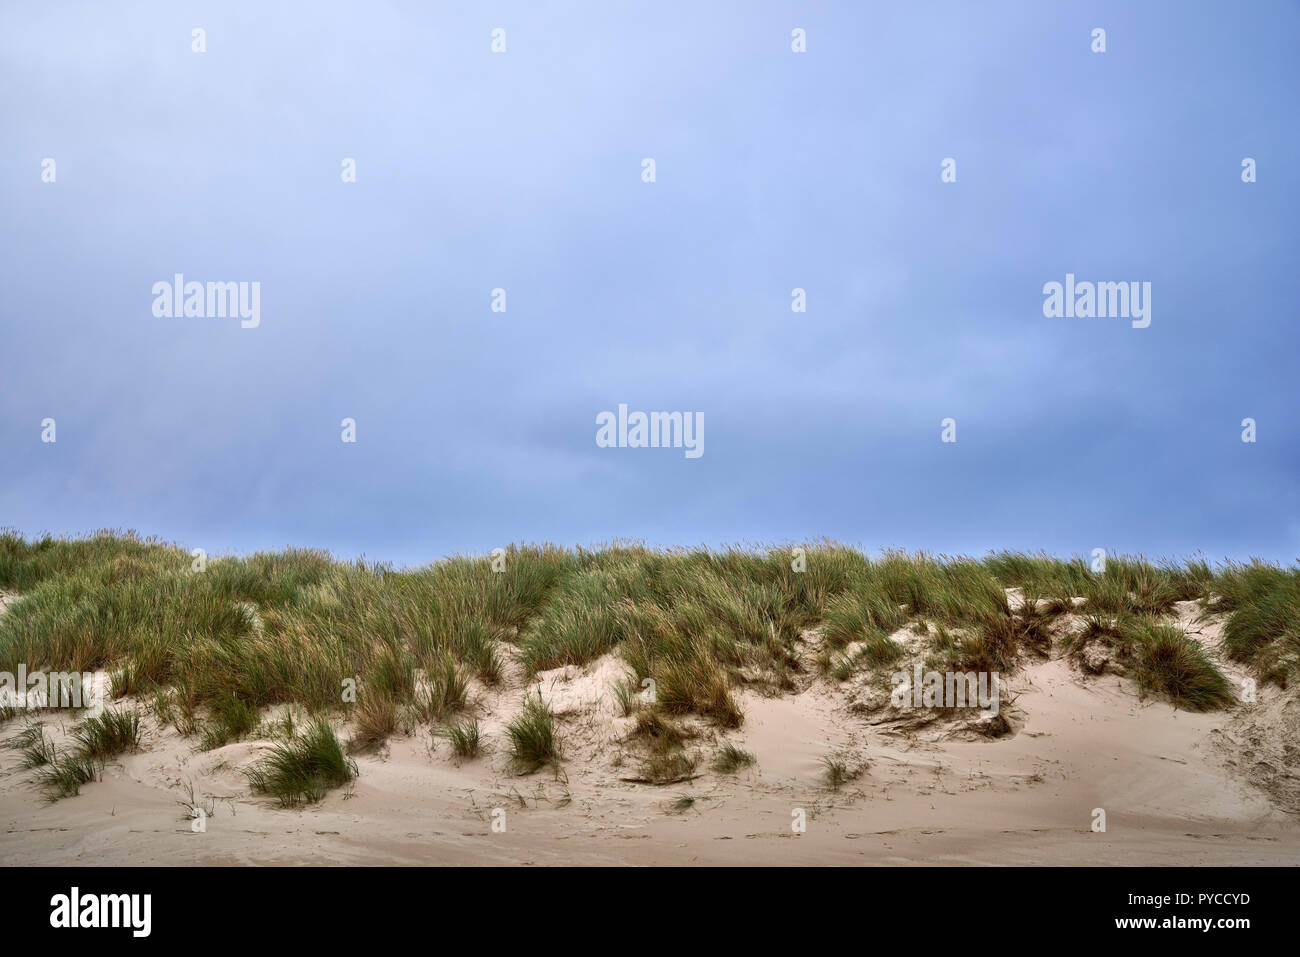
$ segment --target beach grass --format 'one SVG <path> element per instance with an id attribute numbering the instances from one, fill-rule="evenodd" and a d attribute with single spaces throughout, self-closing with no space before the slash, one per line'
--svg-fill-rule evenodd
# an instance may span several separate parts
<path id="1" fill-rule="evenodd" d="M 929 635 L 931 660 L 946 667 L 1006 672 L 1051 649 L 1053 620 L 1074 611 L 1132 651 L 1145 689 L 1190 708 L 1227 706 L 1216 665 L 1160 629 L 1141 631 L 1133 622 L 1161 621 L 1179 601 L 1199 600 L 1207 611 L 1226 615 L 1224 652 L 1265 679 L 1285 684 L 1300 667 L 1300 570 L 1262 563 L 1151 562 L 1139 557 L 1113 556 L 1097 571 L 1084 559 L 1001 551 L 981 559 L 886 552 L 875 556 L 829 541 L 795 547 L 656 550 L 633 544 L 574 550 L 551 545 L 513 545 L 490 557 L 455 557 L 405 572 L 304 549 L 196 560 L 183 548 L 125 533 L 103 532 L 77 539 L 28 538 L 0 532 L 0 588 L 19 595 L 0 619 L 0 670 L 111 671 L 115 692 L 154 700 L 170 722 L 209 749 L 248 736 L 269 706 L 290 705 L 356 722 L 351 748 L 373 748 L 410 720 L 442 726 L 472 707 L 472 690 L 617 653 L 630 670 L 622 706 L 629 714 L 649 699 L 661 716 L 693 715 L 727 729 L 744 723 L 740 689 L 775 695 L 790 691 L 819 667 L 803 650 L 809 628 L 822 635 L 821 669 L 841 681 L 860 668 L 886 668 L 903 654 L 892 634 L 913 626 Z M 532 709 L 511 744 L 524 766 L 549 762 L 554 754 L 553 725 Z M 1008 587 L 1020 588 L 1027 600 L 1013 609 Z"/>

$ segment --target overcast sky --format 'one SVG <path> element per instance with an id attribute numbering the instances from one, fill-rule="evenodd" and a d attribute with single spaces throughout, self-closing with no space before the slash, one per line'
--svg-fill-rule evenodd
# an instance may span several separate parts
<path id="1" fill-rule="evenodd" d="M 0 32 L 0 523 L 34 535 L 120 527 L 220 553 L 303 544 L 407 565 L 524 540 L 587 544 L 620 538 L 689 545 L 835 538 L 858 545 L 972 554 L 1006 548 L 1294 560 L 1300 555 L 1300 246 L 1299 5 L 1288 3 L 586 2 L 4 4 Z M 260 322 L 154 316 L 152 285 L 181 272 L 187 280 L 260 282 Z M 705 451 L 597 447 L 595 416 L 618 407 L 700 413 Z M 1151 320 L 1044 317 L 1044 285 L 1076 279 L 1151 283 Z M 806 289 L 807 312 L 792 312 L 792 289 Z M 341 441 L 343 418 L 356 419 L 356 443 Z M 1243 158 L 1256 160 L 1257 182 L 1242 182 Z M 956 442 L 940 441 L 943 419 L 956 420 Z M 356 159 L 356 183 L 342 182 L 343 159 Z M 806 30 L 806 53 L 791 51 L 793 29 Z M 956 183 L 940 181 L 945 158 L 956 160 Z M 1241 441 L 1245 417 L 1256 420 L 1257 442 Z M 495 288 L 506 289 L 506 312 L 490 309 Z M 1095 27 L 1106 29 L 1106 52 L 1092 52 Z M 505 29 L 505 53 L 491 51 L 493 29 Z M 56 442 L 41 441 L 45 418 L 56 420 Z"/>

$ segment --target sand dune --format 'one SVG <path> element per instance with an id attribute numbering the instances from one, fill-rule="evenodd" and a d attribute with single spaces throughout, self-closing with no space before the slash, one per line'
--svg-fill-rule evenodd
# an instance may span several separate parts
<path id="1" fill-rule="evenodd" d="M 734 733 L 699 724 L 687 747 L 703 756 L 693 778 L 662 787 L 639 782 L 628 735 L 632 719 L 623 717 L 611 691 L 624 668 L 612 654 L 588 665 L 544 672 L 529 686 L 518 675 L 494 692 L 476 686 L 486 753 L 462 762 L 427 732 L 393 739 L 380 754 L 359 756 L 356 783 L 303 810 L 284 810 L 251 795 L 243 772 L 272 742 L 249 740 L 206 752 L 148 717 L 145 750 L 114 762 L 78 796 L 46 804 L 12 749 L 0 749 L 0 838 L 7 861 L 48 864 L 1100 864 L 1290 864 L 1300 860 L 1294 733 L 1297 710 L 1294 694 L 1264 686 L 1259 702 L 1208 715 L 1181 711 L 1160 700 L 1140 700 L 1133 681 L 1111 673 L 1089 678 L 1061 657 L 1034 661 L 1011 678 L 1003 693 L 1012 732 L 994 740 L 971 735 L 962 721 L 899 719 L 862 681 L 811 680 L 792 694 L 770 698 L 743 691 L 744 725 Z M 510 770 L 502 732 L 527 687 L 539 688 L 557 716 L 563 751 L 560 768 L 522 776 Z M 754 753 L 757 764 L 734 775 L 713 772 L 707 758 L 724 738 Z M 822 759 L 836 754 L 861 774 L 836 790 L 825 784 Z M 1219 628 L 1195 621 L 1196 608 L 1183 602 L 1180 623 L 1213 650 Z M 1092 831 L 1095 808 L 1106 810 L 1106 832 Z M 799 808 L 807 820 L 803 834 L 791 830 Z M 11 720 L 2 735 L 11 739 L 23 721 Z M 203 808 L 203 829 L 195 831 L 194 806 Z M 55 719 L 50 731 L 65 734 L 69 723 Z"/>

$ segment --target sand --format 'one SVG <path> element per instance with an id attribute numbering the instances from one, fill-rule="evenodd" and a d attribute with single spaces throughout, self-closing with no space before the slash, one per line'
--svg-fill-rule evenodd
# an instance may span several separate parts
<path id="1" fill-rule="evenodd" d="M 1111 673 L 1091 678 L 1063 658 L 1035 660 L 1006 682 L 1002 696 L 1012 733 L 988 740 L 963 729 L 966 721 L 899 719 L 858 676 L 842 684 L 818 677 L 781 698 L 741 691 L 744 725 L 731 733 L 689 721 L 698 736 L 687 744 L 702 756 L 694 778 L 662 787 L 638 782 L 639 766 L 611 686 L 625 672 L 617 658 L 610 655 L 582 668 L 557 669 L 528 684 L 516 673 L 501 690 L 475 688 L 486 753 L 461 761 L 427 729 L 391 741 L 381 753 L 358 756 L 358 781 L 306 809 L 285 810 L 250 794 L 243 772 L 273 742 L 248 740 L 205 753 L 148 715 L 144 750 L 113 762 L 76 797 L 46 804 L 12 748 L 0 748 L 0 851 L 7 863 L 96 865 L 383 864 L 898 864 L 1189 865 L 1294 864 L 1300 861 L 1295 692 L 1261 687 L 1258 702 L 1211 714 L 1180 712 L 1161 700 L 1141 700 L 1131 679 Z M 509 768 L 503 729 L 527 690 L 540 690 L 555 712 L 564 756 L 559 769 L 519 775 Z M 724 739 L 755 753 L 757 765 L 730 776 L 710 769 L 713 752 Z M 1186 602 L 1177 609 L 1181 623 L 1211 650 L 1217 649 L 1220 626 L 1194 621 L 1198 609 Z M 834 754 L 861 774 L 838 789 L 825 785 L 823 759 Z M 22 717 L 0 726 L 0 744 L 21 730 Z M 1105 810 L 1106 831 L 1092 830 L 1097 808 Z M 69 721 L 52 719 L 49 731 L 65 735 Z M 1244 673 L 1220 661 L 1235 682 Z M 801 811 L 806 830 L 791 830 Z"/>

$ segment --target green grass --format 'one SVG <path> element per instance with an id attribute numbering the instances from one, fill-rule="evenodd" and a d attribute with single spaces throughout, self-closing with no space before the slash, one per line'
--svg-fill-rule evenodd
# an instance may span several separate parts
<path id="1" fill-rule="evenodd" d="M 502 650 L 508 636 L 504 629 L 490 627 L 482 621 L 468 620 L 458 624 L 452 633 L 449 642 L 449 649 L 453 657 L 461 662 L 486 686 L 498 685 L 505 679 L 506 663 Z"/>
<path id="2" fill-rule="evenodd" d="M 860 669 L 888 669 L 904 652 L 889 636 L 910 623 L 935 636 L 929 656 L 955 668 L 1008 672 L 1051 648 L 1054 621 L 1083 597 L 1082 616 L 1129 623 L 1169 614 L 1177 601 L 1213 600 L 1212 610 L 1226 614 L 1225 652 L 1262 678 L 1284 684 L 1300 670 L 1300 569 L 1263 564 L 1154 563 L 1135 556 L 1108 556 L 1104 571 L 1095 574 L 1086 559 L 1004 552 L 977 559 L 886 552 L 874 557 L 830 541 L 794 547 L 655 550 L 625 543 L 593 550 L 511 545 L 500 558 L 454 557 L 401 573 L 303 548 L 239 557 L 211 557 L 199 573 L 185 548 L 106 531 L 77 540 L 29 539 L 0 532 L 0 588 L 21 594 L 0 618 L 0 670 L 112 671 L 115 693 L 156 701 L 160 718 L 210 748 L 248 735 L 265 709 L 286 704 L 353 722 L 356 747 L 376 747 L 405 724 L 404 715 L 441 725 L 466 709 L 475 687 L 618 653 L 632 671 L 622 699 L 629 714 L 641 707 L 642 681 L 654 682 L 656 707 L 666 716 L 691 714 L 728 729 L 744 722 L 741 693 L 782 694 L 803 686 L 814 668 L 846 680 Z M 1013 613 L 1003 590 L 1013 585 L 1044 602 Z M 807 653 L 803 632 L 819 626 L 825 652 L 820 662 Z M 1125 623 L 1117 626 L 1126 649 L 1137 649 Z M 342 699 L 347 681 L 359 689 L 355 704 Z M 1171 667 L 1152 661 L 1149 681 Z"/>
<path id="3" fill-rule="evenodd" d="M 107 710 L 98 715 L 87 717 L 73 728 L 72 735 L 74 746 L 68 751 L 60 750 L 46 737 L 44 727 L 38 723 L 29 723 L 15 738 L 11 745 L 22 753 L 21 768 L 37 770 L 36 780 L 51 801 L 79 794 L 81 786 L 98 778 L 105 762 L 126 752 L 140 750 L 142 735 L 139 716 L 131 710 Z"/>
<path id="4" fill-rule="evenodd" d="M 235 694 L 221 696 L 210 702 L 211 717 L 202 723 L 200 749 L 211 750 L 241 739 L 256 730 L 260 724 L 260 713 L 258 709 Z"/>
<path id="5" fill-rule="evenodd" d="M 480 751 L 480 728 L 476 719 L 469 719 L 460 723 L 449 725 L 446 733 L 454 754 L 459 758 L 472 759 L 477 757 Z"/>
<path id="6" fill-rule="evenodd" d="M 46 765 L 38 769 L 37 780 L 44 791 L 47 799 L 52 802 L 64 798 L 79 795 L 81 786 L 97 779 L 102 771 L 102 762 L 92 756 L 78 750 L 67 754 L 58 754 Z"/>
<path id="7" fill-rule="evenodd" d="M 1231 706 L 1235 701 L 1229 681 L 1207 656 L 1203 648 L 1175 626 L 1148 621 L 1138 629 L 1135 675 L 1143 690 L 1165 695 L 1178 707 L 1194 711 L 1215 710 Z"/>
<path id="8" fill-rule="evenodd" d="M 906 612 L 880 592 L 854 592 L 840 595 L 828 603 L 825 610 L 824 638 L 833 648 L 843 648 L 855 641 L 877 644 L 890 633 L 902 627 L 907 619 Z"/>
<path id="9" fill-rule="evenodd" d="M 283 808 L 306 803 L 318 803 L 331 789 L 343 786 L 354 780 L 357 774 L 356 764 L 348 758 L 328 721 L 317 717 L 302 734 L 288 741 L 275 745 L 267 755 L 246 772 L 253 793 L 273 796 Z"/>
<path id="10" fill-rule="evenodd" d="M 727 742 L 719 750 L 712 765 L 715 771 L 728 774 L 735 773 L 743 768 L 751 766 L 755 763 L 756 759 L 753 754 Z"/>
<path id="11" fill-rule="evenodd" d="M 20 766 L 24 769 L 44 767 L 52 763 L 57 758 L 57 752 L 52 742 L 46 737 L 44 728 L 39 722 L 26 725 L 15 737 L 10 746 L 21 753 Z"/>
<path id="12" fill-rule="evenodd" d="M 627 740 L 642 746 L 639 776 L 633 780 L 659 785 L 674 783 L 692 778 L 699 761 L 698 754 L 685 752 L 684 745 L 694 734 L 668 715 L 656 704 L 635 711 L 635 724 Z"/>
<path id="13" fill-rule="evenodd" d="M 431 665 L 424 684 L 417 689 L 415 696 L 417 708 L 426 721 L 444 721 L 448 716 L 465 708 L 468 702 L 469 686 L 465 673 L 450 654 L 443 654 Z"/>
<path id="14" fill-rule="evenodd" d="M 580 665 L 613 650 L 627 634 L 621 602 L 626 598 L 631 576 L 620 577 L 608 571 L 590 570 L 577 573 L 568 580 L 564 589 L 556 593 L 540 610 L 537 618 L 530 622 L 520 638 L 519 651 L 522 662 L 530 674 L 571 664 Z"/>
<path id="15" fill-rule="evenodd" d="M 554 718 L 549 708 L 539 694 L 526 697 L 523 708 L 507 725 L 507 733 L 510 743 L 511 760 L 520 771 L 533 772 L 544 765 L 558 763 L 559 751 L 554 726 Z"/>
<path id="16" fill-rule="evenodd" d="M 1235 660 L 1254 664 L 1266 678 L 1284 683 L 1300 671 L 1300 568 L 1283 571 L 1272 566 L 1256 563 L 1244 566 L 1231 566 L 1210 585 L 1219 598 L 1213 609 L 1231 612 L 1224 630 L 1224 644 L 1227 654 Z"/>
<path id="17" fill-rule="evenodd" d="M 398 705 L 392 697 L 381 693 L 366 693 L 358 704 L 353 714 L 355 721 L 353 733 L 348 744 L 348 750 L 352 753 L 371 751 L 380 748 L 392 734 L 396 732 L 401 724 Z"/>
<path id="18" fill-rule="evenodd" d="M 97 716 L 86 718 L 73 729 L 73 736 L 81 753 L 94 759 L 106 760 L 128 751 L 138 751 L 141 741 L 140 716 L 133 711 L 121 710 L 106 710 Z"/>

